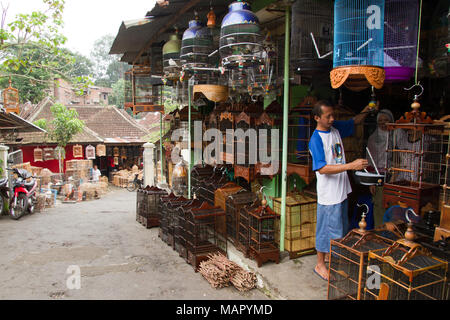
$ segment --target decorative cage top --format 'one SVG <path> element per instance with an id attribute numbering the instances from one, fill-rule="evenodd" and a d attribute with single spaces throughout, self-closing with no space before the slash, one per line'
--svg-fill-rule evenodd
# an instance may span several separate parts
<path id="1" fill-rule="evenodd" d="M 162 49 L 163 57 L 163 64 L 164 78 L 167 80 L 177 80 L 180 76 L 181 68 L 180 57 L 181 45 L 181 41 L 176 33 L 171 35 L 169 40 L 164 45 Z"/>
<path id="2" fill-rule="evenodd" d="M 205 27 L 197 16 L 196 19 L 189 22 L 189 28 L 184 33 L 182 39 L 180 56 L 183 69 L 187 70 L 191 70 L 195 68 L 206 68 L 210 67 L 209 56 L 213 51 L 213 41 L 212 34 L 208 27 Z"/>
<path id="3" fill-rule="evenodd" d="M 334 45 L 333 68 L 352 65 L 363 66 L 373 66 L 384 67 L 384 24 L 385 0 L 362 0 L 358 1 L 350 0 L 335 0 L 334 23 Z"/>

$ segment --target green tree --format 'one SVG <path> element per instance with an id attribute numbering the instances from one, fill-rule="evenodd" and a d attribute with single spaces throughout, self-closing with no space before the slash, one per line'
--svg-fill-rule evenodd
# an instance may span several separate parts
<path id="1" fill-rule="evenodd" d="M 124 92 L 125 90 L 125 81 L 124 79 L 120 79 L 112 85 L 112 89 L 113 91 L 109 99 L 110 104 L 116 105 L 118 108 L 122 109 L 124 108 L 125 98 Z"/>
<path id="2" fill-rule="evenodd" d="M 40 119 L 34 122 L 37 125 L 46 130 L 47 130 L 49 138 L 58 145 L 59 162 L 60 170 L 63 168 L 63 160 L 65 156 L 64 150 L 66 146 L 75 135 L 83 130 L 85 125 L 83 121 L 79 119 L 77 111 L 73 109 L 69 109 L 65 106 L 59 103 L 57 103 L 50 107 L 53 118 L 49 123 L 44 119 Z"/>
<path id="3" fill-rule="evenodd" d="M 0 27 L 0 77 L 1 81 L 0 85 L 4 85 L 4 78 L 12 78 L 15 87 L 19 89 L 22 102 L 29 100 L 33 102 L 39 101 L 53 83 L 55 77 L 63 78 L 71 82 L 75 82 L 86 87 L 90 84 L 88 75 L 76 75 L 70 72 L 78 59 L 69 51 L 61 47 L 65 44 L 66 39 L 60 32 L 63 25 L 62 15 L 64 8 L 65 0 L 42 0 L 47 8 L 42 11 L 34 11 L 29 14 L 18 14 L 13 21 L 6 25 L 7 8 L 2 7 L 2 15 Z"/>

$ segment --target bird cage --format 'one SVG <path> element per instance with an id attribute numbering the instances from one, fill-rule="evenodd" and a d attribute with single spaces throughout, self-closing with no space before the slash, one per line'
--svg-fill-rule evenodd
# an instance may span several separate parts
<path id="1" fill-rule="evenodd" d="M 258 161 L 255 166 L 255 175 L 263 176 L 273 178 L 280 170 L 281 161 L 280 160 L 280 149 L 276 147 L 279 146 L 279 141 L 272 141 L 272 129 L 274 129 L 275 124 L 275 120 L 269 116 L 267 112 L 263 112 L 255 121 L 255 127 L 258 137 Z M 274 161 L 275 155 L 271 154 L 274 150 L 277 154 L 276 161 Z M 263 154 L 265 156 L 261 158 Z M 266 136 L 266 138 L 262 137 Z"/>
<path id="2" fill-rule="evenodd" d="M 44 157 L 44 161 L 55 160 L 56 158 L 55 154 L 55 150 L 56 149 L 49 147 L 43 149 Z"/>
<path id="3" fill-rule="evenodd" d="M 267 201 L 264 199 L 258 207 L 249 211 L 248 213 L 249 223 L 249 254 L 252 259 L 256 260 L 258 267 L 261 267 L 264 262 L 272 261 L 278 264 L 280 259 L 280 252 L 276 241 L 277 233 L 280 231 L 276 229 L 277 224 L 277 220 L 280 216 L 267 206 Z"/>
<path id="4" fill-rule="evenodd" d="M 182 196 L 171 201 L 166 205 L 167 211 L 166 210 L 167 222 L 167 244 L 175 250 L 175 230 L 178 222 L 178 209 L 183 206 L 188 205 L 193 201 Z"/>
<path id="5" fill-rule="evenodd" d="M 442 194 L 441 205 L 440 209 L 441 213 L 440 219 L 440 223 L 439 227 L 450 231 L 450 171 L 450 132 L 448 141 L 447 152 L 445 158 L 445 173 L 442 188 L 443 193 Z"/>
<path id="6" fill-rule="evenodd" d="M 414 74 L 416 64 L 418 24 L 419 12 L 419 0 L 385 0 L 385 17 L 384 22 L 385 26 L 384 37 L 384 67 L 386 75 L 385 82 L 402 81 L 408 81 Z"/>
<path id="7" fill-rule="evenodd" d="M 360 91 L 372 86 L 380 90 L 384 84 L 385 72 L 383 68 L 384 64 L 384 19 L 385 5 L 384 0 L 363 0 L 359 1 L 347 0 L 336 0 L 334 10 L 334 34 L 333 69 L 330 73 L 330 77 L 332 88 L 336 89 L 344 85 L 349 89 L 355 91 Z"/>
<path id="8" fill-rule="evenodd" d="M 187 193 L 187 170 L 186 165 L 182 162 L 184 161 L 180 161 L 180 162 L 176 164 L 173 170 L 172 177 L 172 188 L 173 192 L 177 195 L 186 195 Z"/>
<path id="9" fill-rule="evenodd" d="M 186 232 L 186 219 L 188 214 L 191 209 L 195 208 L 199 208 L 204 202 L 196 198 L 194 193 L 194 199 L 187 204 L 182 206 L 178 207 L 176 211 L 176 215 L 174 217 L 174 233 L 175 243 L 173 249 L 179 253 L 179 256 L 187 260 Z"/>
<path id="10" fill-rule="evenodd" d="M 20 112 L 19 103 L 19 93 L 17 89 L 12 87 L 11 84 L 11 79 L 9 79 L 9 84 L 8 88 L 4 89 L 2 93 L 3 97 L 3 108 L 5 108 L 7 114 L 8 113 L 13 112 L 17 114 L 21 113 Z"/>
<path id="11" fill-rule="evenodd" d="M 91 145 L 88 145 L 86 148 L 85 152 L 86 158 L 87 159 L 95 159 L 95 147 Z"/>
<path id="12" fill-rule="evenodd" d="M 229 4 L 229 11 L 222 21 L 221 25 L 219 50 L 222 62 L 222 66 L 228 69 L 244 68 L 264 65 L 264 61 L 267 57 L 264 49 L 263 42 L 264 38 L 261 30 L 257 16 L 252 12 L 249 3 L 238 1 Z"/>
<path id="13" fill-rule="evenodd" d="M 368 255 L 371 250 L 383 249 L 384 250 L 391 245 L 393 241 L 380 237 L 374 233 L 366 230 L 365 214 L 369 211 L 367 207 L 362 219 L 359 223 L 359 229 L 353 229 L 344 237 L 340 239 L 332 239 L 330 243 L 328 292 L 327 296 L 329 300 L 361 300 L 364 296 L 364 287 L 366 282 L 367 276 L 368 259 Z"/>
<path id="14" fill-rule="evenodd" d="M 189 211 L 186 218 L 186 244 L 188 257 L 186 261 L 194 267 L 196 273 L 201 261 L 207 260 L 210 253 L 218 252 L 227 255 L 227 243 L 225 235 L 220 233 L 216 228 L 217 224 L 217 218 L 225 215 L 225 212 L 219 207 L 213 206 L 206 202 L 205 202 L 198 208 L 194 208 Z"/>
<path id="15" fill-rule="evenodd" d="M 229 182 L 218 188 L 214 193 L 214 206 L 217 206 L 221 208 L 226 212 L 226 198 L 230 195 L 237 193 L 244 189 L 233 182 Z M 227 233 L 226 228 L 227 224 L 226 221 L 226 215 L 217 218 L 217 223 L 218 223 L 216 227 L 218 231 L 226 236 Z"/>
<path id="16" fill-rule="evenodd" d="M 286 197 L 286 208 L 285 231 L 285 248 L 289 253 L 290 259 L 294 259 L 307 254 L 311 254 L 315 253 L 315 240 L 316 222 L 317 200 L 305 194 L 294 192 Z M 273 198 L 273 209 L 277 214 L 281 215 L 281 198 Z"/>
<path id="17" fill-rule="evenodd" d="M 154 186 L 144 189 L 144 198 L 146 201 L 146 209 L 142 215 L 143 224 L 146 228 L 157 227 L 160 225 L 160 220 L 159 205 L 161 197 L 168 196 L 167 191 Z"/>
<path id="18" fill-rule="evenodd" d="M 96 147 L 96 155 L 99 157 L 106 156 L 106 146 L 103 144 L 98 144 Z"/>
<path id="19" fill-rule="evenodd" d="M 311 136 L 315 129 L 314 122 L 315 122 L 311 113 L 313 107 L 317 101 L 315 97 L 307 96 L 295 107 L 289 111 L 288 124 L 288 174 L 296 173 L 300 177 L 308 184 L 316 177 L 312 169 L 312 159 L 308 145 Z"/>
<path id="20" fill-rule="evenodd" d="M 137 191 L 136 196 L 136 222 L 137 220 L 140 224 L 141 223 L 141 219 L 143 215 L 143 213 L 146 209 L 146 201 L 144 201 L 144 190 L 143 188 L 139 188 Z"/>
<path id="21" fill-rule="evenodd" d="M 242 177 L 249 183 L 255 179 L 255 165 L 257 161 L 257 147 L 256 149 L 257 140 L 256 136 L 252 137 L 252 133 L 255 128 L 255 118 L 250 116 L 246 112 L 242 112 L 234 118 L 235 125 L 235 131 L 236 141 L 234 147 L 234 173 L 235 177 Z M 246 136 L 246 132 L 250 129 L 247 140 Z M 228 139 L 226 143 L 228 143 L 230 139 Z"/>
<path id="22" fill-rule="evenodd" d="M 215 169 L 212 176 L 203 180 L 202 184 L 197 188 L 198 192 L 197 196 L 203 201 L 205 201 L 212 205 L 214 204 L 215 190 L 221 187 L 228 182 L 228 181 L 225 175 L 225 171 L 220 171 Z"/>
<path id="23" fill-rule="evenodd" d="M 169 223 L 167 211 L 167 207 L 170 201 L 172 201 L 178 198 L 173 192 L 169 194 L 170 195 L 160 197 L 159 208 L 159 216 L 160 226 L 158 234 L 162 241 L 167 243 L 168 239 L 168 223 Z"/>
<path id="24" fill-rule="evenodd" d="M 370 271 L 381 278 L 381 282 L 380 286 L 366 286 L 364 290 L 366 300 L 371 300 L 378 299 L 380 295 L 386 300 L 444 300 L 446 296 L 446 284 L 447 280 L 446 276 L 448 269 L 448 262 L 440 259 L 431 255 L 429 251 L 419 244 L 413 242 L 415 236 L 410 223 L 405 234 L 405 239 L 398 240 L 386 249 L 375 250 L 370 252 L 368 262 Z"/>
<path id="25" fill-rule="evenodd" d="M 213 167 L 209 165 L 201 166 L 203 165 L 196 165 L 192 168 L 191 173 L 191 185 L 193 189 L 193 193 L 197 193 L 196 191 L 201 185 L 205 179 L 207 179 L 213 175 Z"/>
<path id="26" fill-rule="evenodd" d="M 417 94 L 411 106 L 413 110 L 407 113 L 394 123 L 387 123 L 388 137 L 386 166 L 387 170 L 385 178 L 383 197 L 383 204 L 385 208 L 395 205 L 400 201 L 404 202 L 416 212 L 421 212 L 421 208 L 429 203 L 434 207 L 438 209 L 442 157 L 443 153 L 443 135 L 444 125 L 434 123 L 432 119 L 423 112 L 419 111 L 420 105 L 417 101 Z"/>
<path id="27" fill-rule="evenodd" d="M 333 42 L 333 1 L 329 0 L 296 0 L 292 6 L 291 38 L 290 51 L 290 64 L 294 72 L 303 75 L 311 75 L 316 72 L 330 71 L 332 64 Z"/>
<path id="28" fill-rule="evenodd" d="M 120 155 L 120 151 L 118 147 L 114 147 L 113 150 L 113 156 L 115 157 L 119 157 Z"/>
<path id="29" fill-rule="evenodd" d="M 42 149 L 38 147 L 39 148 L 35 148 L 33 152 L 34 156 L 34 162 L 43 161 L 44 161 L 43 151 Z"/>
<path id="30" fill-rule="evenodd" d="M 181 71 L 180 50 L 181 52 L 181 41 L 178 36 L 177 32 L 174 34 L 170 35 L 169 41 L 165 43 L 162 49 L 163 61 L 163 79 L 171 81 L 178 81 L 180 77 Z"/>
<path id="31" fill-rule="evenodd" d="M 164 107 L 162 103 L 162 82 L 158 79 L 152 77 L 154 70 L 148 64 L 134 65 L 131 69 L 126 72 L 124 77 L 125 81 L 125 101 L 124 105 L 125 109 L 130 108 L 133 110 L 133 114 L 137 114 L 141 112 L 164 112 Z M 155 57 L 152 61 L 156 61 Z"/>
<path id="32" fill-rule="evenodd" d="M 227 239 L 233 243 L 237 248 L 240 219 L 240 210 L 245 206 L 253 204 L 257 199 L 256 193 L 242 189 L 241 190 L 233 194 L 227 196 L 225 201 L 226 223 Z"/>
<path id="33" fill-rule="evenodd" d="M 233 137 L 227 137 L 227 130 L 234 130 L 234 115 L 230 112 L 223 112 L 219 115 L 218 128 L 222 134 L 223 138 L 222 140 L 223 146 L 219 146 L 222 150 L 221 154 L 215 156 L 218 157 L 222 157 L 222 162 L 231 164 L 234 163 L 234 148 Z"/>

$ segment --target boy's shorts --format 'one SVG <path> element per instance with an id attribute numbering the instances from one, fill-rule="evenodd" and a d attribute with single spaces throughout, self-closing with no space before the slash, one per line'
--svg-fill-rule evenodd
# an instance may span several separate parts
<path id="1" fill-rule="evenodd" d="M 340 203 L 333 205 L 325 205 L 317 204 L 317 213 L 316 236 L 316 242 L 315 246 L 317 251 L 321 252 L 328 253 L 330 249 L 330 240 L 341 238 L 347 233 L 348 225 L 348 201 L 347 199 Z"/>

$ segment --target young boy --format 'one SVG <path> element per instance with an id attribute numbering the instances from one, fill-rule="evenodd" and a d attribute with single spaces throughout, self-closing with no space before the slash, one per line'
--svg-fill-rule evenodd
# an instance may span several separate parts
<path id="1" fill-rule="evenodd" d="M 317 180 L 317 215 L 316 238 L 317 264 L 313 270 L 324 280 L 328 280 L 328 270 L 325 264 L 325 255 L 329 253 L 330 240 L 343 237 L 348 232 L 348 210 L 347 195 L 352 191 L 346 170 L 362 170 L 368 166 L 368 161 L 364 159 L 358 159 L 350 163 L 346 163 L 342 139 L 349 136 L 353 135 L 354 125 L 361 123 L 367 114 L 369 105 L 358 115 L 348 121 L 334 121 L 334 107 L 328 102 L 323 100 L 316 103 L 311 113 L 318 124 L 309 141 L 309 148 L 313 161 L 313 170 L 316 174 Z"/>

